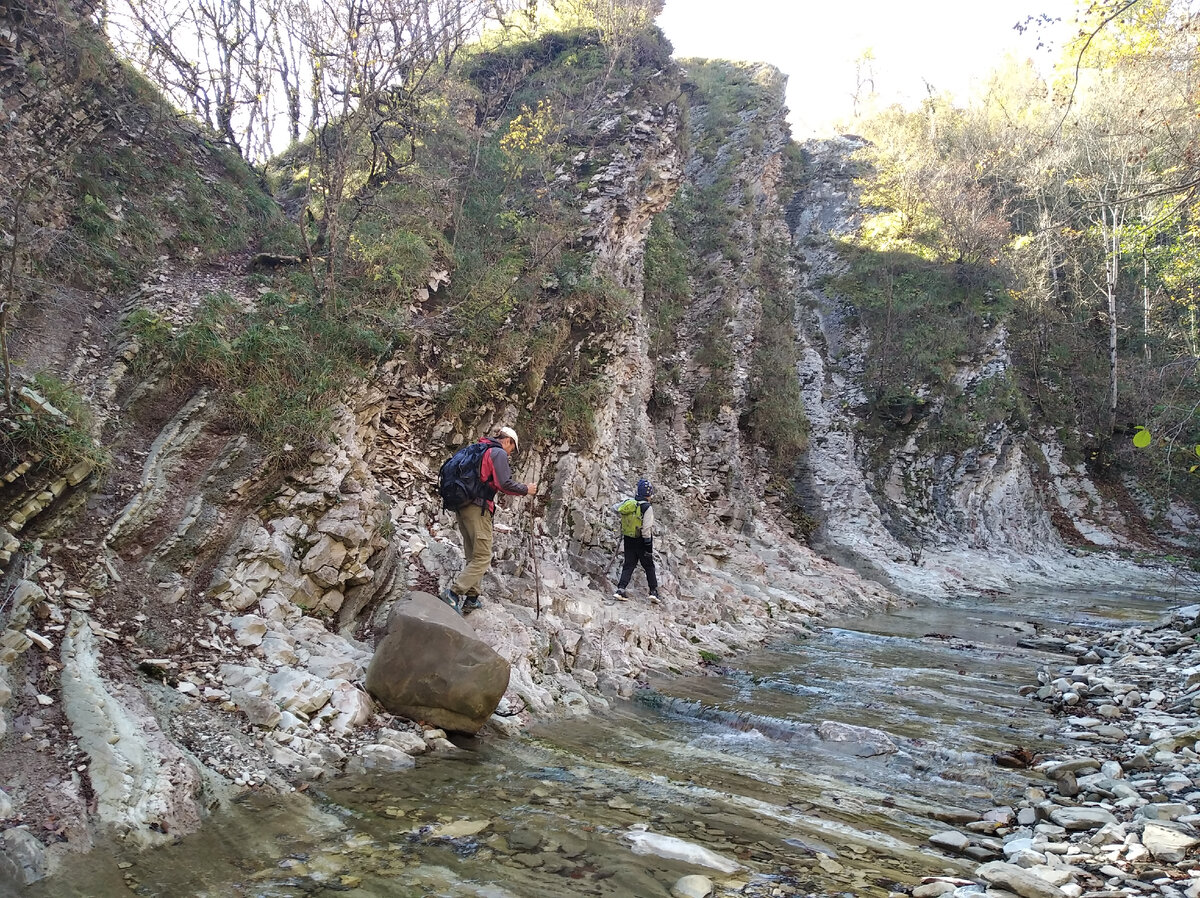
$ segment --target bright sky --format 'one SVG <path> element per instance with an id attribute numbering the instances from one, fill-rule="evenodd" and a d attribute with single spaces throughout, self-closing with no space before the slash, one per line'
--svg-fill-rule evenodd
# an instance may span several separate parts
<path id="1" fill-rule="evenodd" d="M 676 58 L 698 57 L 770 62 L 789 76 L 787 99 L 795 138 L 831 131 L 835 120 L 850 117 L 856 81 L 855 62 L 869 48 L 874 56 L 874 81 L 881 100 L 913 106 L 926 96 L 926 80 L 938 93 L 949 90 L 961 99 L 1010 51 L 1048 66 L 1052 57 L 1046 49 L 1037 50 L 1033 34 L 1019 35 L 1012 27 L 1029 16 L 1045 13 L 1071 21 L 1076 4 L 1069 0 L 825 0 L 668 0 L 658 23 L 674 46 Z M 1052 34 L 1061 40 L 1063 29 Z"/>

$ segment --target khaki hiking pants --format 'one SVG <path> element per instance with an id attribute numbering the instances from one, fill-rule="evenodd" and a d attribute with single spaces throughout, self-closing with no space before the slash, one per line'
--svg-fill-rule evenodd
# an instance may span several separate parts
<path id="1" fill-rule="evenodd" d="M 478 596 L 480 581 L 491 565 L 493 545 L 493 514 L 478 505 L 471 503 L 456 512 L 458 527 L 462 536 L 466 567 L 453 583 L 452 590 L 460 596 Z"/>

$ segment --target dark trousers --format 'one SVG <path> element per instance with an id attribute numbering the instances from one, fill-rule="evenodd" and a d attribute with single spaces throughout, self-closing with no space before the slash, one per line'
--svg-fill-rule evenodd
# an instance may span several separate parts
<path id="1" fill-rule="evenodd" d="M 651 542 L 638 537 L 623 536 L 624 561 L 617 589 L 623 590 L 628 586 L 635 567 L 640 563 L 645 571 L 649 592 L 657 595 L 657 580 Z"/>

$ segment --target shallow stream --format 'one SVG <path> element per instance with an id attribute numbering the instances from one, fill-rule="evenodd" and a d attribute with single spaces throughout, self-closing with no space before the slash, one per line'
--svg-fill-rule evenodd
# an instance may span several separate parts
<path id="1" fill-rule="evenodd" d="M 702 873 L 718 883 L 718 895 L 880 895 L 934 873 L 969 875 L 975 865 L 934 852 L 926 838 L 1016 800 L 1037 775 L 996 765 L 991 755 L 1021 746 L 1041 755 L 1058 751 L 1054 721 L 1040 704 L 1016 694 L 1042 664 L 1066 665 L 1070 656 L 1021 645 L 1038 625 L 1108 628 L 1157 619 L 1197 596 L 1165 589 L 1158 595 L 1091 592 L 1000 596 L 913 607 L 864 618 L 827 622 L 805 640 L 712 664 L 708 675 L 652 681 L 633 702 L 617 703 L 606 713 L 538 726 L 520 740 L 475 739 L 456 757 L 422 758 L 414 771 L 320 783 L 307 790 L 321 810 L 314 814 L 293 798 L 250 795 L 199 834 L 150 853 L 99 850 L 25 892 L 33 898 L 145 896 L 412 896 L 666 896 L 680 876 Z"/>

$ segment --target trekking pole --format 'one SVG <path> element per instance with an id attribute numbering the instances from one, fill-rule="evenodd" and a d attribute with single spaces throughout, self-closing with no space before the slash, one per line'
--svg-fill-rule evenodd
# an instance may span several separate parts
<path id="1" fill-rule="evenodd" d="M 659 552 L 658 558 L 662 560 L 664 576 L 663 575 L 664 586 L 669 577 L 673 582 L 675 597 L 679 598 L 679 580 L 676 574 L 668 552 L 664 549 Z"/>
<path id="2" fill-rule="evenodd" d="M 535 534 L 536 526 L 536 518 L 534 512 L 534 503 L 532 499 L 529 505 L 530 513 L 529 546 L 532 567 L 534 576 L 535 586 L 535 619 L 540 619 L 540 575 L 538 569 Z"/>

